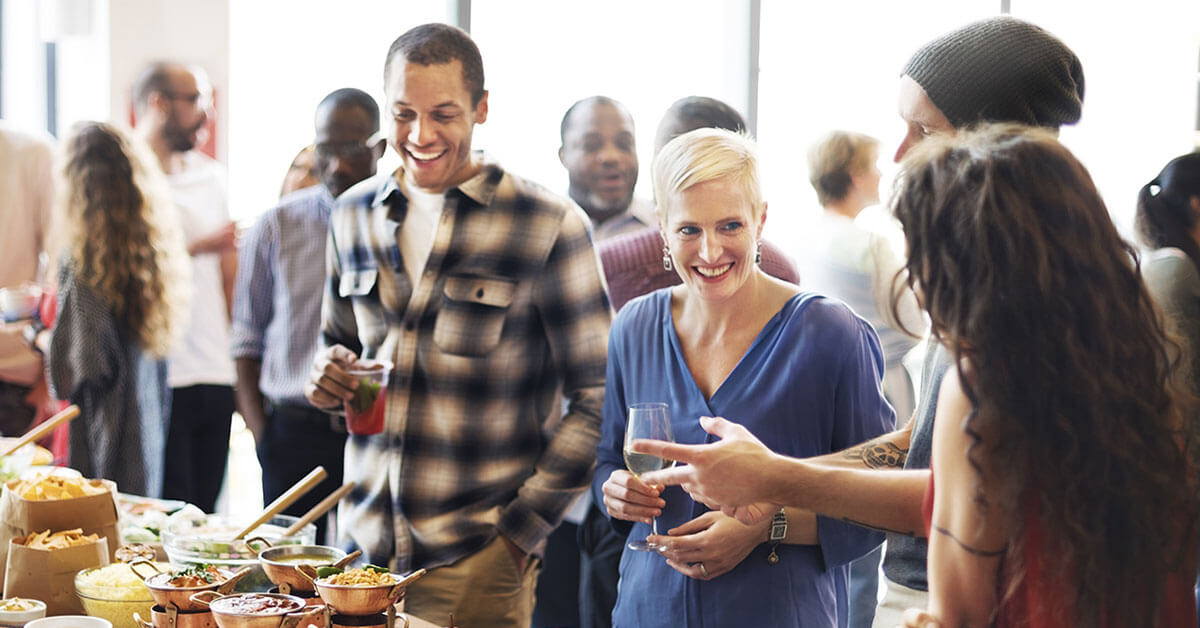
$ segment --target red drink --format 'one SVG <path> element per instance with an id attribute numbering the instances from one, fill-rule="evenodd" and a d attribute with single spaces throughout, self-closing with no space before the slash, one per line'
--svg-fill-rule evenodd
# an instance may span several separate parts
<path id="1" fill-rule="evenodd" d="M 353 398 L 344 402 L 344 408 L 348 430 L 351 434 L 364 435 L 378 434 L 384 430 L 387 386 L 391 368 L 390 363 L 373 363 L 369 361 L 361 361 L 347 372 L 359 379 L 359 383 Z"/>
<path id="2" fill-rule="evenodd" d="M 377 388 L 377 395 L 372 402 L 364 406 L 360 406 L 362 410 L 356 410 L 353 401 L 344 402 L 344 406 L 347 423 L 347 429 L 351 434 L 368 435 L 378 434 L 383 430 L 385 414 L 386 396 L 386 385 L 382 385 Z M 366 384 L 365 380 L 360 380 L 360 388 Z"/>

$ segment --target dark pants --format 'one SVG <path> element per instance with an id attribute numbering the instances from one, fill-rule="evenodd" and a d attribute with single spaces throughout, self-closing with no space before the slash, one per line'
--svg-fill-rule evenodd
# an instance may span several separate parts
<path id="1" fill-rule="evenodd" d="M 532 628 L 575 628 L 579 626 L 580 549 L 577 541 L 578 525 L 564 521 L 548 536 L 542 571 L 536 584 L 536 601 L 533 612 Z"/>
<path id="2" fill-rule="evenodd" d="M 345 432 L 344 423 L 336 416 L 337 428 L 331 421 L 331 415 L 308 406 L 276 405 L 268 403 L 265 410 L 268 423 L 264 437 L 257 445 L 257 454 L 261 465 L 264 503 L 269 504 L 318 466 L 323 466 L 327 473 L 326 479 L 282 512 L 295 516 L 302 516 L 340 486 L 343 482 Z M 317 522 L 317 544 L 332 544 L 336 539 L 327 538 L 327 517 L 320 517 Z"/>
<path id="3" fill-rule="evenodd" d="M 606 515 L 593 502 L 579 530 L 579 545 L 581 553 L 579 593 L 581 628 L 612 628 L 612 613 L 616 603 L 620 560 L 624 550 L 625 536 L 616 532 Z"/>
<path id="4" fill-rule="evenodd" d="M 33 388 L 4 381 L 0 381 L 0 435 L 13 437 L 23 435 L 32 424 L 36 414 L 36 407 L 28 403 L 27 399 Z"/>
<path id="5" fill-rule="evenodd" d="M 171 413 L 165 452 L 163 498 L 187 501 L 208 513 L 214 512 L 227 465 L 232 414 L 236 408 L 232 386 L 214 385 L 196 385 L 172 389 Z"/>

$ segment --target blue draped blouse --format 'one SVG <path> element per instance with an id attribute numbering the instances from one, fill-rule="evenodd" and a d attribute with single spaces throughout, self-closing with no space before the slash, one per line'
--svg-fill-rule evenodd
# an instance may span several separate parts
<path id="1" fill-rule="evenodd" d="M 706 399 L 692 378 L 674 327 L 669 287 L 630 302 L 617 316 L 610 333 L 602 432 L 592 490 L 598 504 L 603 504 L 601 486 L 614 470 L 625 468 L 622 454 L 627 406 L 640 402 L 667 402 L 677 443 L 703 443 L 715 440 L 700 427 L 699 416 L 722 416 L 743 424 L 772 450 L 793 457 L 817 456 L 856 445 L 893 429 L 896 416 L 882 394 L 883 355 L 874 329 L 842 303 L 811 292 L 792 297 L 763 328 L 740 361 L 710 399 Z M 846 626 L 848 563 L 880 544 L 883 535 L 839 520 L 818 517 L 818 546 L 783 545 L 778 549 L 779 563 L 768 565 L 768 545 L 759 545 L 733 570 L 710 581 L 693 580 L 673 570 L 658 553 L 625 550 L 621 560 L 618 597 L 613 616 L 613 627 L 725 627 Z M 709 510 L 675 486 L 661 495 L 667 504 L 657 522 L 661 534 Z M 650 533 L 649 525 L 613 520 L 615 527 L 637 540 Z"/>

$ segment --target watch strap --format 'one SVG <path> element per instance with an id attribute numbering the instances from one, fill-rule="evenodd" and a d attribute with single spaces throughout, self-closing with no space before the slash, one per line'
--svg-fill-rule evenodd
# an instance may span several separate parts
<path id="1" fill-rule="evenodd" d="M 769 564 L 773 565 L 779 563 L 779 557 L 777 551 L 778 547 L 786 537 L 787 531 L 787 522 L 786 513 L 784 508 L 780 508 L 774 515 L 770 524 L 769 533 L 770 551 L 767 558 Z"/>

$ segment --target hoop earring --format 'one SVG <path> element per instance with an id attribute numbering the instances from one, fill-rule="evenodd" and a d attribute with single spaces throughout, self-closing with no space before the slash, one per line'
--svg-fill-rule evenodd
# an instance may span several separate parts
<path id="1" fill-rule="evenodd" d="M 663 249 L 663 256 L 662 261 L 663 267 L 665 271 L 669 271 L 673 270 L 673 264 L 668 247 L 664 246 Z"/>
<path id="2" fill-rule="evenodd" d="M 756 265 L 761 264 L 762 260 L 762 244 L 760 239 L 756 244 L 756 248 L 755 263 Z"/>

